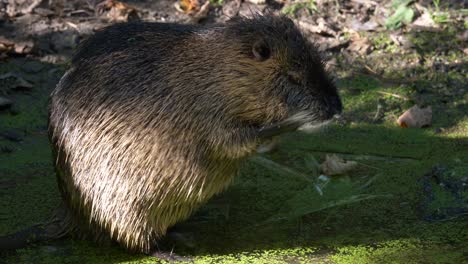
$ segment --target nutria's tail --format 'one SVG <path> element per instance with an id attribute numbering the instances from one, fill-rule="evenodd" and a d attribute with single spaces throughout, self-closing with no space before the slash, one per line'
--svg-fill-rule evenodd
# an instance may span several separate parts
<path id="1" fill-rule="evenodd" d="M 46 222 L 37 224 L 19 231 L 15 233 L 4 236 L 0 236 L 0 251 L 13 250 L 23 248 L 31 244 L 59 239 L 69 235 L 76 227 L 71 214 L 64 204 L 63 205 L 56 209 L 50 218 Z"/>

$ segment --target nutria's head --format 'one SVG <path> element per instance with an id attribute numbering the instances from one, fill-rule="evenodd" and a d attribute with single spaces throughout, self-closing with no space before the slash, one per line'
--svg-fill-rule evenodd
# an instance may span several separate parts
<path id="1" fill-rule="evenodd" d="M 230 73 L 227 82 L 235 82 L 236 89 L 228 91 L 242 103 L 242 107 L 234 108 L 239 110 L 236 114 L 242 119 L 252 124 L 262 126 L 284 120 L 300 113 L 307 113 L 310 122 L 322 122 L 328 120 L 342 111 L 342 105 L 336 87 L 325 71 L 323 62 L 316 47 L 305 38 L 289 18 L 282 16 L 256 16 L 252 19 L 244 18 L 235 18 L 227 22 L 224 33 L 227 39 L 233 40 L 229 47 L 231 56 L 225 59 L 225 66 Z"/>

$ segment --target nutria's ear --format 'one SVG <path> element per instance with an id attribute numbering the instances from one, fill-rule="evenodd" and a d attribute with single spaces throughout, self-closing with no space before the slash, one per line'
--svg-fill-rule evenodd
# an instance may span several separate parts
<path id="1" fill-rule="evenodd" d="M 254 56 L 255 60 L 260 61 L 264 61 L 270 58 L 271 52 L 269 45 L 263 40 L 259 40 L 255 42 L 252 47 L 252 52 Z"/>

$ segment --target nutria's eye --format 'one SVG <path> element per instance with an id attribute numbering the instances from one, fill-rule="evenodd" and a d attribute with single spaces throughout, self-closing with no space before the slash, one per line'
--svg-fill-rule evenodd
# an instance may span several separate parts
<path id="1" fill-rule="evenodd" d="M 292 83 L 296 85 L 300 85 L 302 82 L 302 75 L 300 73 L 292 71 L 287 72 L 288 80 Z"/>
<path id="2" fill-rule="evenodd" d="M 252 48 L 252 52 L 254 56 L 257 61 L 263 61 L 267 60 L 270 56 L 271 53 L 270 48 L 266 42 L 262 40 L 260 41 L 255 42 Z"/>

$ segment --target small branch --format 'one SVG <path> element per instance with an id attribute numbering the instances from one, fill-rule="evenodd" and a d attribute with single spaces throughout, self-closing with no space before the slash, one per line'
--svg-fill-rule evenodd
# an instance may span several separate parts
<path id="1" fill-rule="evenodd" d="M 308 150 L 307 151 L 320 153 L 329 154 L 339 154 L 341 157 L 354 160 L 379 160 L 396 162 L 405 161 L 407 162 L 412 161 L 417 161 L 421 159 L 409 157 L 396 156 L 396 157 L 392 156 L 378 155 L 372 155 L 358 154 L 346 152 L 331 152 L 308 149 L 301 148 L 304 150 Z"/>
<path id="2" fill-rule="evenodd" d="M 380 5 L 376 2 L 371 0 L 350 0 L 353 2 L 361 4 L 366 4 L 375 6 Z"/>
<path id="3" fill-rule="evenodd" d="M 384 95 L 386 95 L 391 96 L 397 98 L 407 101 L 411 100 L 410 99 L 404 96 L 393 93 L 386 92 L 382 91 L 378 91 L 376 92 Z"/>
<path id="4" fill-rule="evenodd" d="M 379 74 L 368 66 L 369 65 L 364 64 L 365 69 L 369 71 L 370 73 L 378 75 Z"/>
<path id="5" fill-rule="evenodd" d="M 32 12 L 33 10 L 40 5 L 43 1 L 44 0 L 36 0 L 34 1 L 33 2 L 33 3 L 23 10 L 22 9 L 22 13 L 27 14 L 33 13 Z"/>

